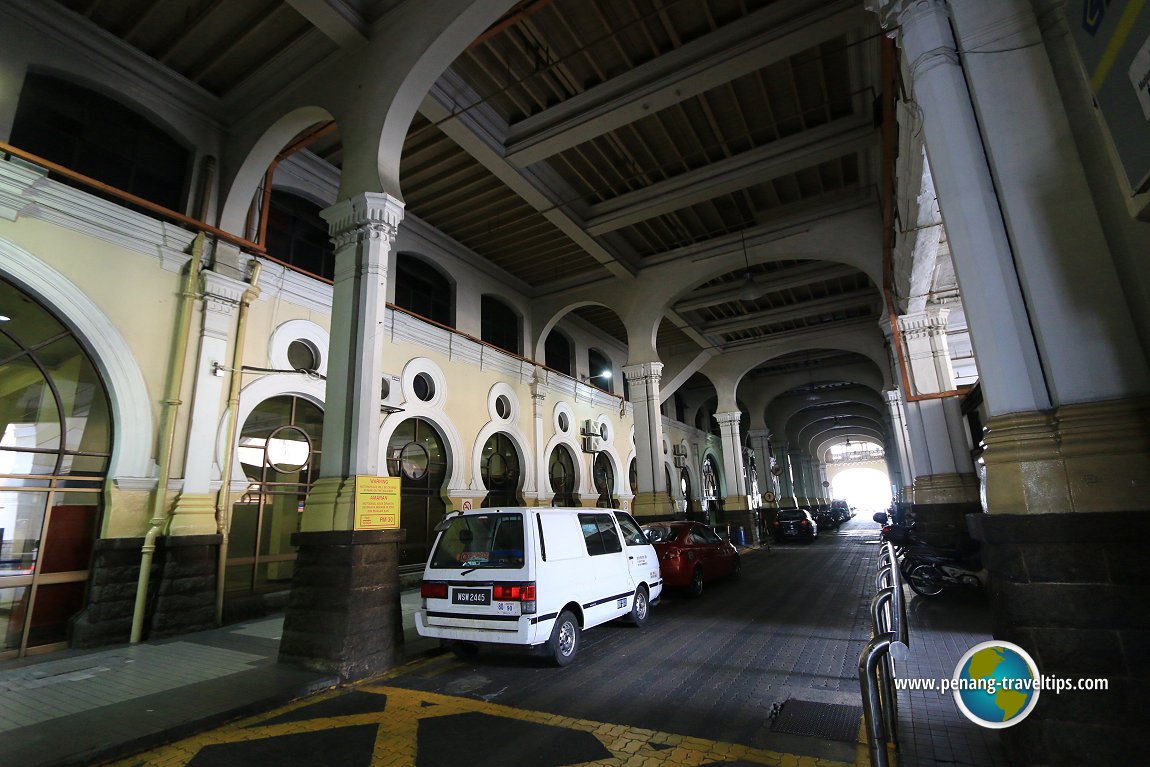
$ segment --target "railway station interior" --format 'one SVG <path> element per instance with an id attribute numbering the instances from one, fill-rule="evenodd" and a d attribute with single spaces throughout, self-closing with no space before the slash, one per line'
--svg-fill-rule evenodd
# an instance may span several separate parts
<path id="1" fill-rule="evenodd" d="M 401 655 L 400 591 L 418 580 L 438 523 L 448 511 L 485 506 L 605 506 L 626 510 L 640 522 L 684 517 L 727 526 L 741 547 L 760 547 L 779 509 L 827 507 L 851 471 L 933 542 L 980 541 L 993 636 L 1025 647 L 1045 675 L 1107 677 L 1110 692 L 1089 700 L 1049 695 L 1026 721 L 1001 733 L 1010 765 L 1056 765 L 1069 750 L 1111 765 L 1144 748 L 1150 623 L 1145 546 L 1150 534 L 1150 9 L 1143 1 L 1018 0 L 0 0 L 0 667 L 51 654 L 159 640 L 283 612 L 280 664 L 362 681 L 392 669 Z M 356 478 L 400 477 L 400 529 L 356 529 Z"/>

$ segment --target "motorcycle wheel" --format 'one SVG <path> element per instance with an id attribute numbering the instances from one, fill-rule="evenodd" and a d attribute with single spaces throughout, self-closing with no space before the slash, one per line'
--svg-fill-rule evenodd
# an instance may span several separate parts
<path id="1" fill-rule="evenodd" d="M 944 576 L 935 566 L 927 563 L 920 563 L 911 568 L 907 576 L 907 580 L 911 588 L 916 594 L 929 598 L 938 597 L 944 590 Z"/>

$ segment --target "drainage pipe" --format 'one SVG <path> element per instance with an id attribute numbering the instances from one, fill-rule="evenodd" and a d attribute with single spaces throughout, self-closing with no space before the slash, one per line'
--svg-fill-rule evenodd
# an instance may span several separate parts
<path id="1" fill-rule="evenodd" d="M 163 403 L 164 410 L 159 431 L 158 477 L 153 499 L 150 526 L 144 539 L 130 635 L 130 643 L 138 643 L 141 638 L 145 613 L 150 572 L 157 539 L 169 522 L 167 511 L 167 487 L 170 475 L 175 429 L 184 377 L 184 371 L 190 336 L 193 307 L 197 297 L 204 241 L 205 237 L 202 232 L 196 236 L 178 300 L 174 344 Z"/>
<path id="2" fill-rule="evenodd" d="M 229 541 L 231 508 L 230 502 L 231 476 L 236 448 L 242 368 L 248 309 L 259 296 L 258 280 L 262 266 L 258 260 L 253 259 L 250 263 L 250 274 L 247 287 L 242 295 L 237 312 L 236 334 L 231 362 L 227 405 L 228 419 L 226 445 L 221 468 L 221 481 L 216 500 L 216 513 L 217 529 L 221 539 L 218 555 L 215 609 L 215 620 L 217 625 L 222 625 L 226 567 Z"/>

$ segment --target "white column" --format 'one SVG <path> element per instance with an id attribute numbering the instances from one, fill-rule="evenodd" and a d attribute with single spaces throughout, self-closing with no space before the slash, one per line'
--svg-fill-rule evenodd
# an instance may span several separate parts
<path id="1" fill-rule="evenodd" d="M 899 489 L 904 492 L 912 487 L 914 475 L 911 463 L 910 443 L 901 395 L 898 389 L 891 389 L 884 393 L 886 400 L 891 429 L 889 442 L 893 450 L 900 475 L 901 483 Z M 899 498 L 895 500 L 903 500 L 910 501 L 912 498 Z"/>
<path id="2" fill-rule="evenodd" d="M 743 471 L 743 464 L 740 429 L 741 411 L 715 413 L 714 418 L 719 423 L 726 481 L 726 499 L 741 499 L 739 508 L 745 508 L 747 492 Z"/>
<path id="3" fill-rule="evenodd" d="M 537 377 L 531 384 L 534 444 L 533 448 L 535 457 L 536 477 L 535 483 L 537 505 L 549 505 L 552 495 L 549 473 L 548 456 L 544 454 L 547 441 L 544 436 L 545 408 L 546 395 L 542 381 Z"/>
<path id="4" fill-rule="evenodd" d="M 912 96 L 921 111 L 927 150 L 940 206 L 964 300 L 986 400 L 994 414 L 1048 409 L 1051 403 L 1011 249 L 973 105 L 950 26 L 946 3 L 940 0 L 869 0 L 868 6 L 878 11 L 886 27 L 897 27 Z"/>
<path id="5" fill-rule="evenodd" d="M 628 384 L 629 400 L 632 405 L 635 430 L 637 476 L 638 487 L 633 510 L 637 516 L 647 516 L 668 514 L 672 512 L 671 499 L 666 490 L 662 447 L 663 439 L 660 405 L 660 381 L 663 364 L 659 362 L 648 362 L 623 366 L 623 371 Z"/>
<path id="6" fill-rule="evenodd" d="M 403 215 L 403 202 L 386 194 L 364 193 L 322 211 L 335 245 L 335 268 L 320 477 L 310 493 L 301 524 L 302 531 L 352 530 L 355 475 L 375 476 L 386 472 L 379 462 L 381 383 L 384 372 L 382 350 L 388 254 Z"/>
<path id="7" fill-rule="evenodd" d="M 748 431 L 749 445 L 754 452 L 758 476 L 760 496 L 759 502 L 762 503 L 761 495 L 772 491 L 777 496 L 771 471 L 771 457 L 769 447 L 770 430 L 766 429 L 752 429 Z"/>
<path id="8" fill-rule="evenodd" d="M 1010 243 L 1015 266 L 1054 405 L 1112 400 L 1150 391 L 1150 375 L 1124 295 L 1051 65 L 1030 0 L 962 0 L 949 6 L 966 76 Z M 1109 4 L 1116 15 L 1122 4 Z"/>
<path id="9" fill-rule="evenodd" d="M 176 502 L 169 529 L 171 535 L 214 534 L 218 532 L 215 517 L 215 500 L 212 494 L 211 481 L 219 472 L 217 445 L 225 386 L 230 376 L 222 370 L 215 372 L 216 364 L 227 368 L 232 363 L 228 349 L 235 310 L 246 287 L 245 283 L 208 270 L 202 273 L 204 295 L 201 331 L 194 389 L 190 410 L 190 425 L 184 461 L 182 492 Z"/>

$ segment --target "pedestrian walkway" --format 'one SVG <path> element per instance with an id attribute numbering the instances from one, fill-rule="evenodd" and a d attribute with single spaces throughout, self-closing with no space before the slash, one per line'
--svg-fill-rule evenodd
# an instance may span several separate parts
<path id="1" fill-rule="evenodd" d="M 767 764 L 794 767 L 837 767 L 867 764 L 860 722 L 858 744 L 817 756 L 770 749 L 792 750 L 784 735 L 765 743 L 737 742 L 663 730 L 658 723 L 618 724 L 575 714 L 545 713 L 532 706 L 501 705 L 480 696 L 444 694 L 397 684 L 403 675 L 432 677 L 452 665 L 450 657 L 434 656 L 435 643 L 416 636 L 413 619 L 419 592 L 402 593 L 407 664 L 389 675 L 337 690 L 335 678 L 276 663 L 282 618 L 278 616 L 170 639 L 91 651 L 70 651 L 0 664 L 0 765 L 44 767 L 99 764 L 116 759 L 119 766 L 158 765 L 205 767 L 270 763 L 411 766 L 510 764 L 493 744 L 514 744 L 523 753 L 563 755 L 561 763 L 640 767 Z M 943 694 L 900 692 L 901 767 L 947 764 L 971 767 L 997 767 L 1007 764 L 997 745 L 997 734 L 967 722 Z M 949 676 L 957 659 L 972 645 L 987 638 L 985 606 L 979 599 L 924 601 L 909 592 L 912 656 L 900 674 L 939 678 Z M 877 545 L 860 570 L 859 578 L 870 582 L 877 564 Z M 851 546 L 865 546 L 870 533 L 859 529 Z M 820 701 L 831 693 L 813 689 L 805 697 Z M 785 552 L 802 558 L 804 548 Z"/>

